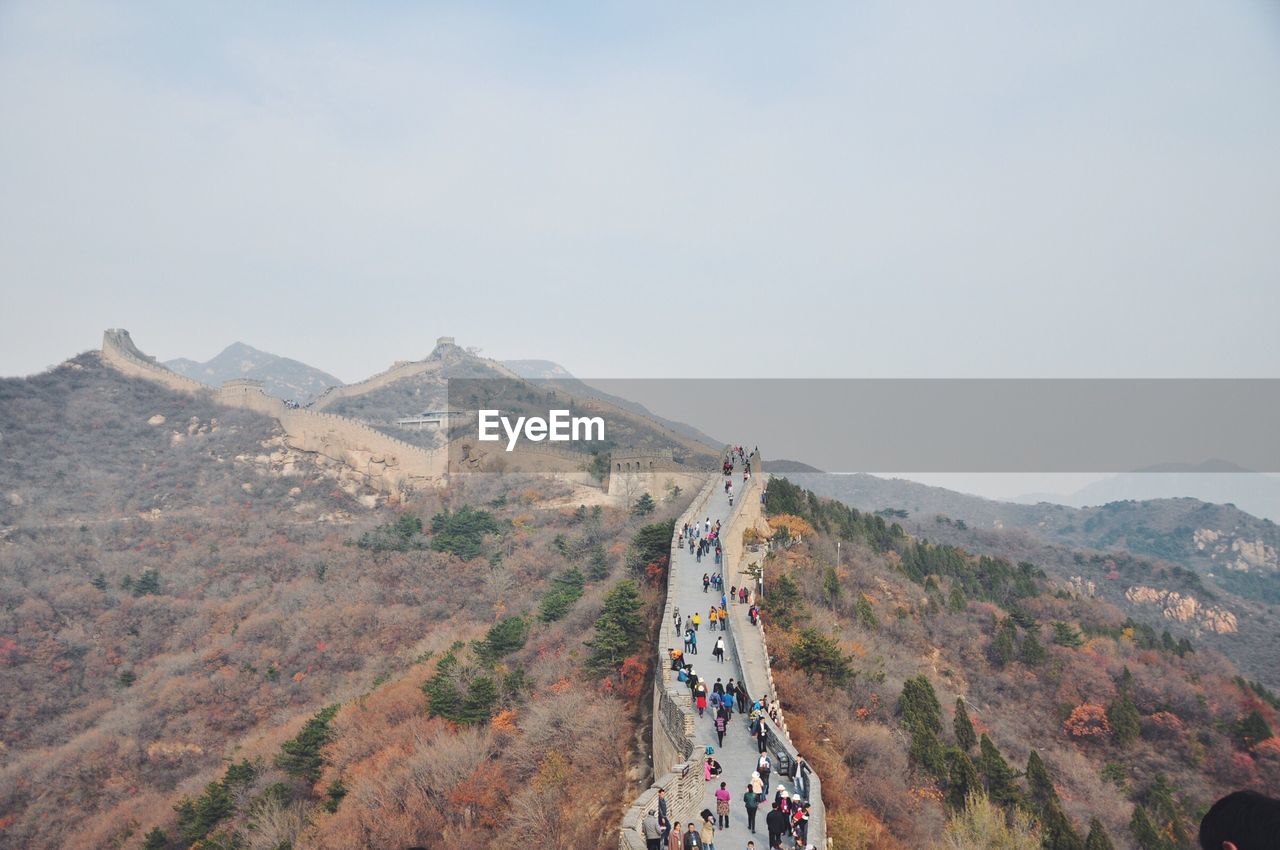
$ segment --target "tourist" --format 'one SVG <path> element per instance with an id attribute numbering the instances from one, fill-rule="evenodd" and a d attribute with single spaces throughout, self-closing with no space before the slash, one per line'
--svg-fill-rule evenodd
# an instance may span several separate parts
<path id="1" fill-rule="evenodd" d="M 658 794 L 657 812 L 659 824 L 662 830 L 662 843 L 666 843 L 667 839 L 672 827 L 668 819 L 669 814 L 668 810 L 666 794 L 666 789 L 659 789 Z"/>
<path id="2" fill-rule="evenodd" d="M 716 827 L 709 812 L 704 818 L 700 836 L 702 841 L 702 846 L 707 850 L 714 850 L 714 836 Z"/>
<path id="3" fill-rule="evenodd" d="M 767 788 L 772 768 L 771 761 L 766 753 L 762 753 L 757 764 L 757 771 L 761 778 L 764 788 Z"/>
<path id="4" fill-rule="evenodd" d="M 1203 818 L 1199 828 L 1199 842 L 1202 850 L 1274 850 L 1280 830 L 1280 800 L 1251 790 L 1242 790 L 1227 795 L 1213 804 Z"/>
<path id="5" fill-rule="evenodd" d="M 768 728 L 762 717 L 759 720 L 759 725 L 756 734 L 758 745 L 758 749 L 761 754 L 766 753 L 768 741 Z"/>
<path id="6" fill-rule="evenodd" d="M 776 802 L 766 817 L 766 826 L 769 837 L 769 846 L 772 848 L 781 846 L 781 837 L 788 832 L 788 821 L 785 813 L 781 812 Z"/>
<path id="7" fill-rule="evenodd" d="M 661 850 L 662 831 L 658 821 L 656 809 L 650 809 L 642 821 L 642 831 L 646 844 L 647 850 Z"/>
<path id="8" fill-rule="evenodd" d="M 717 638 L 716 644 L 713 649 L 713 655 L 719 663 L 724 663 L 725 645 L 723 636 Z"/>
<path id="9" fill-rule="evenodd" d="M 761 798 L 759 793 L 754 789 L 754 785 L 748 784 L 745 792 L 742 798 L 747 817 L 748 828 L 751 833 L 755 834 L 755 826 L 756 814 Z M 759 779 L 758 773 L 753 775 L 753 781 Z"/>
<path id="10" fill-rule="evenodd" d="M 684 839 L 680 822 L 673 822 L 671 830 L 667 838 L 667 850 L 683 850 L 684 844 Z"/>
<path id="11" fill-rule="evenodd" d="M 700 834 L 698 833 L 696 824 L 691 820 L 688 824 L 688 829 L 684 837 L 683 850 L 704 850 L 704 846 Z"/>
<path id="12" fill-rule="evenodd" d="M 727 789 L 727 783 L 722 781 L 714 796 L 717 802 L 717 826 L 722 829 L 727 829 L 729 826 L 729 814 L 731 794 Z"/>
<path id="13" fill-rule="evenodd" d="M 725 734 L 727 730 L 728 722 L 722 713 L 718 713 L 714 722 L 719 747 L 723 747 Z"/>

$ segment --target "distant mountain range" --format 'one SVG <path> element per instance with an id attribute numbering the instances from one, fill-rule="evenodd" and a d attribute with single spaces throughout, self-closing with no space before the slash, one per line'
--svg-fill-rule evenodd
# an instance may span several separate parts
<path id="1" fill-rule="evenodd" d="M 305 404 L 330 386 L 341 385 L 342 381 L 334 376 L 301 362 L 262 351 L 244 343 L 235 342 L 213 358 L 203 363 L 186 358 L 167 361 L 163 364 L 177 373 L 216 387 L 229 379 L 248 378 L 264 381 L 264 391 L 272 396 Z"/>
<path id="2" fill-rule="evenodd" d="M 1080 507 L 1126 500 L 1142 501 L 1168 498 L 1189 497 L 1217 504 L 1231 504 L 1255 516 L 1280 521 L 1280 477 L 1237 470 L 1220 471 L 1159 471 L 1118 474 L 1093 483 L 1070 494 L 1035 493 L 1017 497 L 1011 501 L 1024 504 L 1048 502 Z"/>

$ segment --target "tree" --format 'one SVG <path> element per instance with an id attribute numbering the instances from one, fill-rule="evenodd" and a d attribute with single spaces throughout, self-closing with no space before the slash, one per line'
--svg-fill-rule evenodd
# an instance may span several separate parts
<path id="1" fill-rule="evenodd" d="M 1085 841 L 1085 850 L 1115 850 L 1114 846 L 1099 819 L 1095 817 L 1090 820 L 1090 827 L 1088 835 Z"/>
<path id="2" fill-rule="evenodd" d="M 967 599 L 962 588 L 958 583 L 952 585 L 949 596 L 948 603 L 950 609 L 957 612 L 961 612 L 965 610 L 967 606 Z"/>
<path id="3" fill-rule="evenodd" d="M 1141 730 L 1141 718 L 1138 710 L 1129 695 L 1127 688 L 1123 688 L 1114 700 L 1107 706 L 1106 717 L 1111 728 L 1113 741 L 1122 746 L 1126 746 L 1134 741 L 1139 737 Z"/>
<path id="4" fill-rule="evenodd" d="M 800 590 L 794 579 L 789 574 L 780 573 L 773 580 L 764 597 L 763 609 L 775 625 L 783 629 L 790 629 L 802 615 Z"/>
<path id="5" fill-rule="evenodd" d="M 909 729 L 924 728 L 936 733 L 941 730 L 941 709 L 935 691 L 925 674 L 920 674 L 906 681 L 901 694 L 898 709 L 904 725 Z"/>
<path id="6" fill-rule="evenodd" d="M 1027 632 L 1019 651 L 1019 658 L 1025 665 L 1033 667 L 1043 663 L 1048 653 L 1037 637 L 1037 630 L 1033 629 Z"/>
<path id="7" fill-rule="evenodd" d="M 957 697 L 953 725 L 956 741 L 961 750 L 966 753 L 970 752 L 977 742 L 975 731 L 967 712 L 963 698 Z"/>
<path id="8" fill-rule="evenodd" d="M 1268 724 L 1259 711 L 1254 710 L 1239 722 L 1237 729 L 1238 736 L 1246 746 L 1251 746 L 1272 737 L 1272 732 Z"/>
<path id="9" fill-rule="evenodd" d="M 1054 631 L 1053 642 L 1060 645 L 1071 648 L 1076 648 L 1083 646 L 1084 640 L 1081 634 L 1074 627 L 1067 623 L 1059 621 L 1055 621 L 1052 625 Z"/>
<path id="10" fill-rule="evenodd" d="M 850 658 L 842 653 L 835 639 L 821 634 L 812 628 L 804 628 L 800 633 L 790 653 L 792 663 L 812 676 L 819 676 L 825 684 L 844 687 L 854 676 Z"/>
<path id="11" fill-rule="evenodd" d="M 1129 825 L 1129 829 L 1136 843 L 1141 850 L 1165 850 L 1166 845 L 1151 823 L 1145 811 L 1141 805 L 1136 805 Z"/>
<path id="12" fill-rule="evenodd" d="M 478 557 L 483 551 L 482 542 L 485 535 L 499 533 L 498 523 L 490 513 L 476 509 L 469 505 L 464 505 L 451 514 L 448 509 L 433 515 L 431 523 L 432 538 L 431 549 L 450 553 L 465 561 Z"/>
<path id="13" fill-rule="evenodd" d="M 1077 706 L 1063 723 L 1063 730 L 1073 738 L 1082 739 L 1094 739 L 1110 735 L 1112 730 L 1106 714 L 1106 710 L 1100 705 L 1087 703 Z"/>
<path id="14" fill-rule="evenodd" d="M 947 765 L 947 803 L 954 810 L 963 809 L 969 796 L 982 790 L 976 768 L 968 753 L 956 748 L 949 748 L 945 754 Z"/>
<path id="15" fill-rule="evenodd" d="M 1016 775 L 987 735 L 983 734 L 980 740 L 980 755 L 978 767 L 991 800 L 1001 806 L 1011 806 L 1017 803 L 1021 796 L 1018 788 L 1014 781 Z"/>
<path id="16" fill-rule="evenodd" d="M 463 645 L 459 641 L 441 658 L 432 677 L 423 684 L 422 688 L 428 699 L 428 713 L 432 716 L 439 716 L 459 724 L 472 725 L 487 721 L 492 714 L 499 698 L 497 685 L 492 675 L 478 668 L 473 664 L 464 664 L 457 656 Z"/>
<path id="17" fill-rule="evenodd" d="M 1059 801 L 1055 798 L 1043 804 L 1041 815 L 1042 847 L 1046 850 L 1084 850 L 1084 844 L 1061 808 Z"/>
<path id="18" fill-rule="evenodd" d="M 943 748 L 936 734 L 932 729 L 916 726 L 911 729 L 911 744 L 909 750 L 909 756 L 914 763 L 918 765 L 929 774 L 941 780 L 947 779 L 949 772 L 949 768 Z"/>
<path id="19" fill-rule="evenodd" d="M 132 594 L 136 597 L 140 597 L 146 595 L 155 595 L 159 594 L 161 589 L 160 580 L 160 576 L 157 570 L 153 569 L 146 569 L 132 585 Z"/>
<path id="20" fill-rule="evenodd" d="M 652 514 L 657 507 L 650 493 L 646 492 L 641 495 L 632 508 L 632 515 L 642 517 Z"/>
<path id="21" fill-rule="evenodd" d="M 551 586 L 542 601 L 539 617 L 543 622 L 553 622 L 563 618 L 582 595 L 584 591 L 585 581 L 580 571 L 575 566 L 552 579 Z"/>
<path id="22" fill-rule="evenodd" d="M 834 610 L 842 595 L 842 589 L 840 584 L 839 575 L 834 567 L 827 567 L 824 573 L 822 590 L 824 599 L 832 610 Z"/>
<path id="23" fill-rule="evenodd" d="M 489 628 L 484 638 L 479 641 L 476 648 L 477 656 L 487 663 L 491 663 L 523 647 L 527 639 L 528 625 L 523 617 L 515 616 L 502 619 Z"/>
<path id="24" fill-rule="evenodd" d="M 645 525 L 633 535 L 627 555 L 627 567 L 634 575 L 640 575 L 650 563 L 669 557 L 675 520 L 671 520 Z"/>
<path id="25" fill-rule="evenodd" d="M 284 743 L 274 761 L 275 766 L 295 778 L 313 784 L 318 781 L 324 762 L 321 750 L 332 739 L 332 732 L 329 725 L 339 707 L 336 703 L 322 709 L 306 722 L 298 735 Z"/>
<path id="26" fill-rule="evenodd" d="M 1032 749 L 1029 755 L 1025 774 L 1029 791 L 1033 799 L 1042 805 L 1057 799 L 1058 796 L 1051 777 L 1043 761 L 1036 750 Z"/>
<path id="27" fill-rule="evenodd" d="M 1016 633 L 1016 627 L 1010 618 L 1005 618 L 998 624 L 995 637 L 992 646 L 992 661 L 1002 667 L 1006 666 L 1014 660 L 1016 652 L 1016 646 L 1014 638 Z"/>
<path id="28" fill-rule="evenodd" d="M 591 550 L 588 557 L 587 576 L 591 581 L 600 581 L 608 577 L 609 573 L 609 568 L 607 556 L 603 545 L 596 544 Z"/>
<path id="29" fill-rule="evenodd" d="M 169 844 L 169 839 L 166 833 L 158 827 L 155 827 L 146 834 L 141 850 L 166 850 Z"/>
<path id="30" fill-rule="evenodd" d="M 96 589 L 100 591 L 106 591 L 108 586 L 104 573 L 99 573 L 91 580 L 91 585 Z"/>
<path id="31" fill-rule="evenodd" d="M 595 624 L 595 634 L 586 644 L 591 650 L 586 667 L 596 673 L 612 673 L 617 671 L 625 658 L 636 651 L 645 638 L 645 623 L 641 613 L 642 603 L 638 586 L 634 580 L 624 580 L 616 585 L 605 597 L 601 613 Z"/>
<path id="32" fill-rule="evenodd" d="M 878 628 L 879 623 L 869 600 L 865 594 L 860 594 L 855 606 L 855 612 L 859 620 L 866 629 L 874 630 Z"/>

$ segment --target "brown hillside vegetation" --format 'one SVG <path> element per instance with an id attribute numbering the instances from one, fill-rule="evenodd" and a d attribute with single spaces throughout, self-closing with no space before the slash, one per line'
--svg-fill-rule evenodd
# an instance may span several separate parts
<path id="1" fill-rule="evenodd" d="M 820 771 L 836 848 L 934 846 L 944 834 L 948 846 L 969 846 L 960 838 L 980 828 L 985 801 L 1030 816 L 1035 845 L 1062 848 L 1102 847 L 1103 832 L 1116 847 L 1192 848 L 1198 819 L 1214 799 L 1237 788 L 1280 788 L 1280 739 L 1273 737 L 1280 699 L 1238 677 L 1228 659 L 1129 621 L 1118 608 L 1100 600 L 1049 590 L 1038 567 L 917 541 L 883 518 L 813 497 L 777 478 L 769 486 L 769 512 L 801 516 L 819 533 L 769 555 L 765 567 L 765 614 L 780 657 L 774 672 L 797 746 Z M 836 538 L 842 539 L 842 564 L 835 564 Z"/>
<path id="2" fill-rule="evenodd" d="M 0 493 L 7 493 L 0 570 L 0 848 L 276 848 L 388 846 L 511 846 L 515 834 L 547 846 L 602 846 L 643 773 L 641 694 L 650 672 L 642 660 L 665 560 L 630 545 L 641 526 L 672 517 L 682 505 L 666 502 L 647 518 L 618 509 L 549 507 L 568 493 L 556 482 L 484 475 L 397 508 L 369 510 L 305 462 L 287 476 L 254 460 L 276 433 L 271 421 L 184 397 L 104 370 L 90 355 L 33 379 L 0 382 L 5 450 Z"/>

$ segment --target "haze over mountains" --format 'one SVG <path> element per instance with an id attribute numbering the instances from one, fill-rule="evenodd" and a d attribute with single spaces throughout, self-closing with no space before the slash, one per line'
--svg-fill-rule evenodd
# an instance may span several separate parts
<path id="1" fill-rule="evenodd" d="M 224 381 L 239 378 L 262 380 L 266 394 L 305 404 L 331 386 L 340 385 L 341 381 L 335 376 L 296 360 L 269 353 L 241 342 L 235 342 L 211 359 L 202 363 L 186 358 L 176 358 L 163 364 L 178 373 L 215 387 L 220 386 Z"/>

